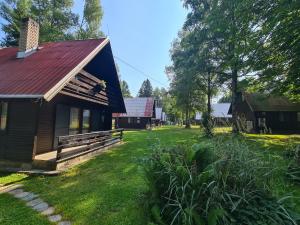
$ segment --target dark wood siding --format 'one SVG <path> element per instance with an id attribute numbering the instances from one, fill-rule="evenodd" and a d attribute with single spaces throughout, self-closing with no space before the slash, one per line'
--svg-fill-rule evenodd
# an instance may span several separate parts
<path id="1" fill-rule="evenodd" d="M 0 134 L 1 146 L 1 157 L 4 159 L 18 161 L 31 161 L 32 159 L 33 153 L 34 137 L 36 133 L 37 109 L 37 104 L 33 102 L 27 101 L 22 102 L 20 101 L 9 101 L 8 118 L 8 123 L 7 132 Z"/>
<path id="2" fill-rule="evenodd" d="M 48 150 L 53 149 L 53 145 L 54 127 L 54 118 L 55 108 L 53 104 L 45 103 L 40 106 L 39 111 L 38 127 L 37 136 L 37 145 L 36 154 L 44 153 L 50 151 Z"/>
<path id="3" fill-rule="evenodd" d="M 62 95 L 58 95 L 50 102 L 44 102 L 40 107 L 39 113 L 39 117 L 37 141 L 37 148 L 36 153 L 38 154 L 51 151 L 57 147 L 57 136 L 65 135 L 69 135 L 69 125 L 70 107 L 76 107 L 80 109 L 80 114 L 85 109 L 91 110 L 91 124 L 90 131 L 109 130 L 111 129 L 111 122 L 112 114 L 107 106 L 101 106 L 101 105 L 67 96 Z M 102 121 L 102 116 L 104 116 L 104 121 Z"/>
<path id="4" fill-rule="evenodd" d="M 297 112 L 265 112 L 266 124 L 267 128 L 271 129 L 273 133 L 298 133 L 300 132 L 299 125 L 300 124 L 297 120 Z M 262 118 L 261 113 L 263 112 L 257 112 L 257 117 L 261 116 Z M 284 119 L 281 121 L 280 117 Z"/>
<path id="5" fill-rule="evenodd" d="M 93 111 L 92 109 L 91 116 L 91 131 L 98 131 L 102 128 L 100 128 L 101 120 L 101 112 L 98 110 L 94 109 Z"/>
<path id="6" fill-rule="evenodd" d="M 132 122 L 128 123 L 128 117 L 119 117 L 121 118 L 116 118 L 115 122 L 117 127 L 117 128 L 134 129 L 146 129 L 147 125 L 147 124 L 151 124 L 151 118 L 145 117 L 140 117 L 140 123 L 137 123 L 137 117 L 131 117 L 131 121 Z"/>
<path id="7" fill-rule="evenodd" d="M 247 121 L 251 121 L 253 125 L 253 129 L 249 132 L 256 132 L 257 128 L 257 123 L 256 119 L 255 114 L 251 109 L 247 102 L 244 100 L 245 101 L 240 100 L 237 105 L 237 110 L 236 108 L 237 114 L 242 120 L 245 119 Z"/>
<path id="8" fill-rule="evenodd" d="M 69 127 L 70 107 L 65 105 L 58 104 L 56 107 L 56 115 L 55 122 L 54 141 L 54 148 L 56 148 L 58 143 L 57 142 L 57 138 L 58 136 L 67 135 L 69 134 Z"/>

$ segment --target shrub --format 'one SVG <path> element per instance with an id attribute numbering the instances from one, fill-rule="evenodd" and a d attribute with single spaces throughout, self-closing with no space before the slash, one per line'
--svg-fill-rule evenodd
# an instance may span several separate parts
<path id="1" fill-rule="evenodd" d="M 214 133 L 213 134 L 214 128 L 215 126 L 214 121 L 211 116 L 208 112 L 204 112 L 203 115 L 202 121 L 202 125 L 204 132 L 205 136 L 210 137 L 212 137 Z"/>
<path id="2" fill-rule="evenodd" d="M 157 224 L 212 225 L 222 224 L 239 225 L 248 224 L 281 225 L 297 224 L 294 213 L 289 208 L 285 207 L 283 203 L 286 198 L 278 200 L 272 196 L 270 184 L 273 175 L 276 171 L 271 162 L 262 158 L 251 151 L 246 144 L 236 139 L 225 141 L 215 141 L 215 145 L 209 144 L 196 144 L 191 147 L 182 146 L 168 147 L 164 147 L 156 146 L 150 158 L 146 160 L 146 171 L 150 188 L 150 198 L 151 212 L 154 220 Z"/>

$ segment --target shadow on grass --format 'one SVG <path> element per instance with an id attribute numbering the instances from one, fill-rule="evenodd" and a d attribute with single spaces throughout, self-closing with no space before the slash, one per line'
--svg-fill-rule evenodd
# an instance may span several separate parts
<path id="1" fill-rule="evenodd" d="M 199 131 L 194 129 L 192 130 L 186 130 L 179 128 L 164 128 L 151 131 L 133 131 L 125 132 L 124 139 L 124 143 L 85 163 L 73 168 L 59 176 L 55 177 L 34 177 L 24 181 L 25 189 L 33 191 L 41 195 L 41 197 L 56 207 L 59 213 L 63 214 L 65 218 L 69 219 L 76 224 L 125 224 L 123 225 L 147 224 L 148 218 L 148 213 L 145 207 L 146 202 L 145 195 L 148 190 L 148 186 L 145 177 L 143 169 L 142 159 L 150 154 L 152 145 L 159 143 L 166 146 L 174 145 L 180 143 L 186 143 L 191 144 L 196 141 L 194 139 Z"/>

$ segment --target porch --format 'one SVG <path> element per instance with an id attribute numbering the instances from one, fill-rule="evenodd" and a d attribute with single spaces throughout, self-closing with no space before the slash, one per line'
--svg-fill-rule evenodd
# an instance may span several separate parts
<path id="1" fill-rule="evenodd" d="M 98 155 L 108 148 L 121 142 L 123 138 L 123 133 L 124 129 L 116 129 L 114 130 L 100 131 L 88 133 L 72 135 L 60 136 L 57 137 L 58 143 L 58 147 L 53 151 L 41 154 L 36 154 L 31 165 L 35 168 L 47 170 L 63 170 L 75 165 L 83 162 L 88 160 L 92 157 Z"/>

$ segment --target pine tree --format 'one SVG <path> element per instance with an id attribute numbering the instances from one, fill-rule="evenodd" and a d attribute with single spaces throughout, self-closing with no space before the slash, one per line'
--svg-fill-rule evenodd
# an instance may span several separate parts
<path id="1" fill-rule="evenodd" d="M 151 97 L 153 94 L 153 88 L 150 81 L 148 80 L 150 79 L 147 79 L 143 82 L 138 94 L 138 97 Z"/>

